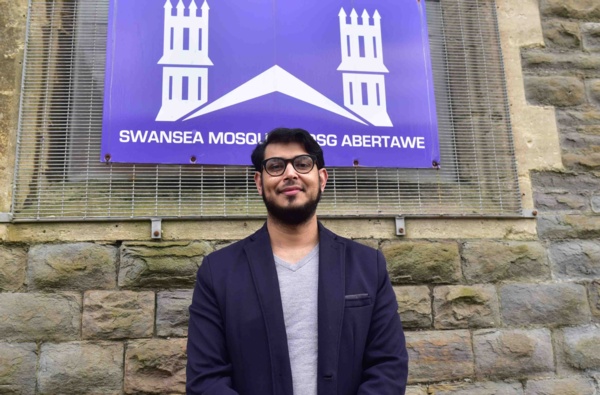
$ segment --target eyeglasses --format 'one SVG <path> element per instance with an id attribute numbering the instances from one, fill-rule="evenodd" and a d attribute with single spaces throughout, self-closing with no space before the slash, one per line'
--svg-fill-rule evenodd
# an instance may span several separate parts
<path id="1" fill-rule="evenodd" d="M 288 163 L 291 163 L 296 172 L 303 174 L 309 173 L 314 167 L 316 160 L 316 155 L 303 154 L 290 159 L 286 159 L 278 157 L 275 157 L 267 159 L 262 162 L 263 169 L 271 176 L 281 176 L 287 167 Z"/>

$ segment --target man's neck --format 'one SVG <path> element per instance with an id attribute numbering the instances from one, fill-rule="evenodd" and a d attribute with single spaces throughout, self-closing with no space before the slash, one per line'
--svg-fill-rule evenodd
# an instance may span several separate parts
<path id="1" fill-rule="evenodd" d="M 278 257 L 289 263 L 296 263 L 305 256 L 317 245 L 319 240 L 318 225 L 316 215 L 315 215 L 305 223 L 298 225 L 291 226 L 280 222 L 270 217 L 267 218 L 267 227 L 269 234 L 273 253 Z"/>

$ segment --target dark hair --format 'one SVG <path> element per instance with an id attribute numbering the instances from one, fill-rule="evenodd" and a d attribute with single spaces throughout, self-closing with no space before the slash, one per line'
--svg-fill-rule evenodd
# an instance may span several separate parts
<path id="1" fill-rule="evenodd" d="M 251 159 L 256 171 L 261 172 L 262 170 L 262 163 L 264 159 L 265 150 L 268 145 L 274 143 L 290 144 L 291 143 L 298 143 L 303 146 L 303 147 L 308 154 L 315 155 L 317 159 L 316 163 L 318 170 L 325 166 L 323 152 L 320 146 L 306 130 L 298 128 L 291 129 L 289 128 L 277 128 L 269 132 L 266 139 L 258 144 L 251 154 Z"/>

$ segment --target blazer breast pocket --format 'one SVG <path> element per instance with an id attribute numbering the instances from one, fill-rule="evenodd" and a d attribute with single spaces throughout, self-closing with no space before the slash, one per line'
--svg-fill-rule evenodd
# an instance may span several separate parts
<path id="1" fill-rule="evenodd" d="M 372 300 L 371 296 L 367 293 L 360 293 L 362 294 L 357 294 L 345 295 L 345 308 L 350 308 L 367 306 L 372 304 Z"/>

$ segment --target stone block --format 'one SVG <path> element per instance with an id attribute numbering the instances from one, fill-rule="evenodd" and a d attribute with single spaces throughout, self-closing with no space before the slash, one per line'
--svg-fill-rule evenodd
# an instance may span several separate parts
<path id="1" fill-rule="evenodd" d="M 600 238 L 600 216 L 592 216 L 565 214 L 544 214 L 538 216 L 538 235 L 544 239 L 585 239 Z"/>
<path id="2" fill-rule="evenodd" d="M 27 254 L 24 248 L 16 246 L 2 245 L 0 243 L 0 291 L 6 291 L 13 292 L 19 290 L 24 284 L 26 276 L 27 258 Z"/>
<path id="3" fill-rule="evenodd" d="M 483 283 L 510 280 L 542 280 L 550 278 L 550 269 L 547 261 L 545 248 L 539 242 L 511 242 L 489 241 L 474 241 L 464 243 L 462 248 L 463 264 L 463 272 L 466 279 L 472 283 Z"/>
<path id="4" fill-rule="evenodd" d="M 597 106 L 600 106 L 600 79 L 590 79 L 586 81 L 586 91 L 588 96 L 591 103 Z"/>
<path id="5" fill-rule="evenodd" d="M 118 251 L 116 247 L 91 243 L 76 243 L 74 244 L 57 244 L 37 245 L 30 248 L 28 258 L 28 281 L 30 289 L 36 290 L 55 289 L 82 290 L 95 289 L 114 289 L 116 285 L 117 253 Z"/>
<path id="6" fill-rule="evenodd" d="M 448 383 L 431 385 L 429 388 L 431 392 L 429 394 L 442 395 L 523 395 L 523 389 L 521 383 L 489 382 L 464 383 L 458 382 L 456 383 Z"/>
<path id="7" fill-rule="evenodd" d="M 183 337 L 187 336 L 188 330 L 189 312 L 189 308 L 192 298 L 193 290 L 180 290 L 176 291 L 165 291 L 157 293 L 157 304 L 156 325 L 157 335 L 163 337 Z"/>
<path id="8" fill-rule="evenodd" d="M 0 293 L 0 332 L 2 340 L 14 342 L 41 341 L 65 341 L 78 339 L 80 334 L 81 308 L 81 295 L 74 293 L 48 294 L 5 293 Z"/>
<path id="9" fill-rule="evenodd" d="M 74 395 L 93 394 L 113 394 L 117 395 L 122 393 L 123 375 L 123 344 L 114 342 L 73 342 L 57 344 L 46 343 L 41 346 L 38 377 L 38 386 L 39 394 L 70 394 Z"/>
<path id="10" fill-rule="evenodd" d="M 597 186 L 600 182 L 600 178 L 595 177 L 589 174 L 579 174 L 567 172 L 551 171 L 531 171 L 531 178 L 532 184 L 536 190 L 559 192 L 566 192 L 575 190 L 580 191 L 589 191 L 589 192 L 597 190 Z M 581 125 L 581 120 L 574 121 L 578 127 Z M 600 122 L 600 113 L 597 121 Z"/>
<path id="11" fill-rule="evenodd" d="M 525 395 L 595 395 L 596 393 L 594 386 L 593 381 L 588 378 L 563 378 L 561 379 L 529 380 L 526 384 Z"/>
<path id="12" fill-rule="evenodd" d="M 562 338 L 559 336 L 565 361 L 571 368 L 582 370 L 592 369 L 596 370 L 600 369 L 600 326 L 596 325 L 589 325 L 581 327 L 571 327 L 562 329 Z"/>
<path id="13" fill-rule="evenodd" d="M 543 16 L 547 16 L 565 18 L 582 19 L 586 20 L 593 19 L 600 19 L 600 4 L 595 0 L 540 0 L 540 9 Z"/>
<path id="14" fill-rule="evenodd" d="M 498 326 L 500 322 L 499 307 L 496 289 L 493 285 L 475 285 L 469 286 L 457 285 L 455 286 L 439 286 L 434 289 L 434 327 L 438 329 L 483 328 Z"/>
<path id="15" fill-rule="evenodd" d="M 129 394 L 144 393 L 156 394 L 165 393 L 185 393 L 186 363 L 186 339 L 149 339 L 132 341 L 128 343 L 125 356 L 125 393 Z"/>
<path id="16" fill-rule="evenodd" d="M 405 395 L 429 395 L 426 387 L 420 386 L 407 386 L 406 390 Z"/>
<path id="17" fill-rule="evenodd" d="M 591 314 L 585 287 L 581 285 L 570 283 L 560 283 L 558 284 L 516 284 L 506 285 L 500 288 L 501 313 L 504 323 L 508 325 L 544 325 L 549 326 L 576 325 L 590 322 Z"/>
<path id="18" fill-rule="evenodd" d="M 486 379 L 493 378 L 509 378 L 513 379 L 550 374 L 554 372 L 554 359 L 550 331 L 546 329 L 537 329 L 533 330 L 478 330 L 473 335 L 473 342 L 476 364 L 476 376 Z"/>
<path id="19" fill-rule="evenodd" d="M 37 354 L 37 347 L 35 343 L 0 343 L 0 394 L 14 394 L 31 395 L 35 394 Z"/>
<path id="20" fill-rule="evenodd" d="M 394 289 L 398 305 L 398 309 L 402 322 L 404 328 L 430 328 L 432 324 L 432 313 L 430 292 L 428 286 L 396 286 Z"/>
<path id="21" fill-rule="evenodd" d="M 590 305 L 593 316 L 598 321 L 600 318 L 600 280 L 596 280 L 588 284 L 588 292 Z"/>
<path id="22" fill-rule="evenodd" d="M 397 284 L 422 283 L 455 283 L 461 281 L 460 258 L 458 246 L 455 242 L 425 242 L 385 241 L 381 249 L 387 261 L 388 269 L 392 283 Z"/>
<path id="23" fill-rule="evenodd" d="M 591 208 L 594 213 L 599 214 L 600 212 L 600 194 L 598 194 L 594 193 L 590 198 Z"/>
<path id="24" fill-rule="evenodd" d="M 535 208 L 540 212 L 549 211 L 564 211 L 579 212 L 588 210 L 590 205 L 589 202 L 589 198 L 586 193 L 576 191 L 546 192 L 534 191 L 533 195 Z"/>
<path id="25" fill-rule="evenodd" d="M 532 104 L 543 105 L 548 105 L 558 107 L 565 107 L 581 105 L 585 102 L 585 88 L 582 80 L 576 77 L 562 76 L 527 76 L 525 79 L 525 88 L 527 100 Z"/>
<path id="26" fill-rule="evenodd" d="M 583 50 L 591 52 L 600 52 L 600 23 L 587 22 L 589 23 L 581 23 L 581 29 L 583 45 Z"/>
<path id="27" fill-rule="evenodd" d="M 600 65 L 600 58 L 594 54 L 578 53 L 570 51 L 558 52 L 551 52 L 546 50 L 534 49 L 522 50 L 522 64 L 524 69 L 530 72 L 535 73 L 549 77 L 557 72 L 564 75 L 591 77 L 593 78 L 600 76 L 600 70 L 597 69 Z"/>
<path id="28" fill-rule="evenodd" d="M 154 288 L 178 288 L 193 287 L 197 270 L 205 255 L 213 251 L 211 244 L 203 242 L 192 242 L 132 243 L 124 243 L 121 248 L 121 256 L 118 283 L 120 287 L 131 288 L 147 287 Z"/>
<path id="29" fill-rule="evenodd" d="M 563 48 L 580 49 L 581 43 L 581 35 L 578 23 L 556 19 L 545 19 L 542 23 L 543 32 L 545 40 L 546 46 L 550 48 L 554 47 Z"/>
<path id="30" fill-rule="evenodd" d="M 113 291 L 89 291 L 84 294 L 83 307 L 82 334 L 84 339 L 115 339 L 152 337 L 154 328 L 155 296 L 153 292 Z"/>
<path id="31" fill-rule="evenodd" d="M 566 280 L 575 279 L 591 279 L 600 277 L 600 241 L 596 240 L 571 240 L 560 242 L 552 243 L 549 248 L 549 254 L 554 274 L 557 278 Z"/>
<path id="32" fill-rule="evenodd" d="M 407 349 L 409 356 L 409 383 L 416 383 L 449 380 L 456 380 L 473 376 L 474 372 L 474 364 L 470 333 L 466 330 L 459 330 L 455 331 L 440 331 L 406 332 Z"/>

